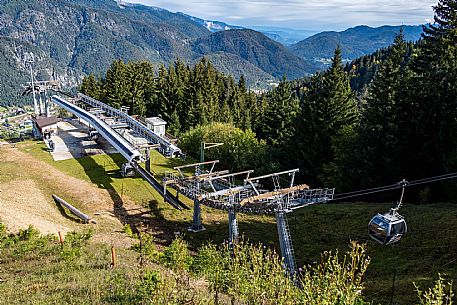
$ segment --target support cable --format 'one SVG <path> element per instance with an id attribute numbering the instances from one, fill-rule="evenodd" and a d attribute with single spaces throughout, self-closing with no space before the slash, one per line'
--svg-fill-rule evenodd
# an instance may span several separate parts
<path id="1" fill-rule="evenodd" d="M 457 179 L 457 172 L 446 174 L 410 181 L 406 181 L 405 179 L 395 184 L 378 187 L 343 193 L 339 194 L 335 194 L 332 200 L 340 200 L 357 197 L 368 195 L 376 193 L 388 191 L 402 188 L 414 186 L 426 184 L 453 179 Z"/>

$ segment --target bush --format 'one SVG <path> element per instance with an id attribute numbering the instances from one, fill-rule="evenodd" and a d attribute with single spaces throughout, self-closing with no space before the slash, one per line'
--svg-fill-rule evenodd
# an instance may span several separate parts
<path id="1" fill-rule="evenodd" d="M 200 276 L 204 276 L 208 281 L 210 290 L 215 293 L 214 298 L 214 303 L 217 304 L 218 302 L 220 292 L 227 291 L 230 283 L 229 271 L 227 259 L 231 257 L 224 252 L 227 248 L 218 249 L 215 245 L 209 243 L 199 249 L 198 255 L 194 261 L 193 268 L 193 272 Z"/>
<path id="2" fill-rule="evenodd" d="M 418 286 L 414 283 L 420 301 L 419 305 L 452 305 L 453 303 L 452 299 L 454 295 L 452 288 L 452 283 L 445 284 L 440 275 L 439 278 L 435 283 L 434 287 L 430 288 L 426 291 L 421 291 Z"/>
<path id="3" fill-rule="evenodd" d="M 11 234 L 7 235 L 5 226 L 1 223 L 0 230 L 0 249 L 5 248 L 11 249 L 11 255 L 16 259 L 21 258 L 27 255 L 48 255 L 54 251 L 54 247 L 49 243 L 55 239 L 52 235 L 44 236 L 40 236 L 40 232 L 32 226 L 29 226 L 27 229 L 21 230 L 16 234 Z"/>
<path id="4" fill-rule="evenodd" d="M 29 226 L 28 228 L 24 230 L 20 230 L 18 234 L 17 233 L 17 238 L 21 241 L 28 241 L 40 236 L 40 232 L 32 226 Z"/>
<path id="5" fill-rule="evenodd" d="M 158 285 L 159 285 L 161 281 L 161 277 L 159 272 L 158 271 L 150 270 L 145 270 L 142 278 L 139 284 L 137 290 L 138 296 L 144 303 L 144 301 L 148 301 L 152 302 L 152 298 L 157 292 Z"/>
<path id="6" fill-rule="evenodd" d="M 264 141 L 260 141 L 256 138 L 254 133 L 250 130 L 244 131 L 230 124 L 222 123 L 214 123 L 204 126 L 199 126 L 185 133 L 180 137 L 179 146 L 193 157 L 199 160 L 200 154 L 201 142 L 220 142 L 225 144 L 206 151 L 205 152 L 205 160 L 220 160 L 220 165 L 232 171 L 243 170 L 251 168 L 260 168 L 264 166 L 267 153 L 266 145 Z"/>
<path id="7" fill-rule="evenodd" d="M 173 241 L 170 246 L 166 248 L 163 255 L 162 260 L 166 266 L 171 268 L 174 270 L 182 270 L 186 271 L 189 270 L 192 263 L 192 258 L 190 255 L 187 242 L 180 237 L 176 237 Z"/>
<path id="8" fill-rule="evenodd" d="M 130 224 L 125 224 L 122 231 L 128 236 L 132 238 L 137 238 L 137 235 L 133 233 L 133 231 Z"/>
<path id="9" fill-rule="evenodd" d="M 316 266 L 308 266 L 301 275 L 300 280 L 303 292 L 299 295 L 304 304 L 343 304 L 348 305 L 365 304 L 362 297 L 363 285 L 363 277 L 371 260 L 366 255 L 366 250 L 365 246 L 352 242 L 350 252 L 349 250 L 340 262 L 338 252 L 334 255 L 330 252 L 325 252 L 322 256 L 321 263 Z"/>
<path id="10" fill-rule="evenodd" d="M 6 225 L 5 225 L 2 223 L 0 223 L 0 240 L 4 238 L 6 235 Z"/>
<path id="11" fill-rule="evenodd" d="M 160 258 L 162 253 L 158 251 L 156 246 L 154 242 L 154 238 L 152 235 L 146 234 L 141 234 L 141 232 L 139 237 L 140 241 L 136 244 L 132 246 L 132 249 L 140 254 L 140 259 L 141 263 L 143 263 L 145 259 L 146 260 L 153 262 L 157 262 Z"/>
<path id="12" fill-rule="evenodd" d="M 347 305 L 364 304 L 362 296 L 363 287 L 362 280 L 369 262 L 365 252 L 365 246 L 352 243 L 351 249 L 344 257 L 342 261 L 339 260 L 338 253 L 334 254 L 328 252 L 323 255 L 321 264 L 307 267 L 302 274 L 298 274 L 296 278 L 292 278 L 284 271 L 282 258 L 273 251 L 261 245 L 255 246 L 242 241 L 236 245 L 230 245 L 226 243 L 218 247 L 209 244 L 201 248 L 195 262 L 193 270 L 196 274 L 205 276 L 210 285 L 210 289 L 215 293 L 214 300 L 217 304 L 219 292 L 224 292 L 229 295 L 234 303 L 261 304 L 334 304 Z M 295 284 L 300 283 L 300 290 Z"/>
<path id="13" fill-rule="evenodd" d="M 78 232 L 70 232 L 66 234 L 64 242 L 60 254 L 64 261 L 71 262 L 75 260 L 83 255 L 83 251 L 93 234 L 92 230 L 88 230 L 90 231 L 80 233 Z"/>

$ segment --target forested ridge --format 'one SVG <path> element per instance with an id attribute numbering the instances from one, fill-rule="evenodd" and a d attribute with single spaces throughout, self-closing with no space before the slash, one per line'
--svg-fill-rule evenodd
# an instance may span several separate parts
<path id="1" fill-rule="evenodd" d="M 403 178 L 414 179 L 455 171 L 457 167 L 457 4 L 455 0 L 442 0 L 435 6 L 435 23 L 425 28 L 422 38 L 417 44 L 405 42 L 402 30 L 396 37 L 393 45 L 370 56 L 362 58 L 346 68 L 342 61 L 341 50 L 337 47 L 330 68 L 304 81 L 289 82 L 283 79 L 277 88 L 258 96 L 248 90 L 243 78 L 238 82 L 216 70 L 210 62 L 203 60 L 193 68 L 178 61 L 168 68 L 162 67 L 155 76 L 152 66 L 145 62 L 133 62 L 126 64 L 121 61 L 114 62 L 104 78 L 96 80 L 92 75 L 84 80 L 81 90 L 115 106 L 126 105 L 131 106 L 132 113 L 143 115 L 159 115 L 169 122 L 171 131 L 186 138 L 186 133 L 192 133 L 195 127 L 215 122 L 225 123 L 248 132 L 253 131 L 257 137 L 249 138 L 263 147 L 258 155 L 269 170 L 299 166 L 302 180 L 315 186 L 320 185 L 336 187 L 338 191 L 395 183 Z M 432 191 L 426 191 L 436 199 L 443 199 L 452 194 L 452 186 L 443 187 L 432 186 Z M 236 156 L 226 156 L 229 165 L 232 158 L 243 158 L 243 153 Z M 249 161 L 245 166 L 257 164 Z M 198 151 L 188 151 L 195 156 Z M 213 128 L 222 128 L 220 124 Z"/>
<path id="2" fill-rule="evenodd" d="M 75 88 L 80 82 L 83 75 L 93 73 L 97 75 L 105 74 L 112 61 L 121 58 L 127 61 L 137 61 L 146 60 L 158 67 L 162 64 L 168 65 L 179 58 L 192 66 L 204 56 L 211 58 L 214 64 L 238 79 L 243 71 L 246 80 L 251 86 L 260 83 L 264 86 L 270 81 L 285 74 L 291 78 L 298 77 L 305 73 L 312 73 L 320 67 L 293 54 L 285 47 L 262 34 L 251 30 L 237 30 L 212 33 L 204 26 L 181 14 L 171 12 L 160 8 L 126 3 L 120 4 L 113 0 L 86 1 L 82 0 L 57 0 L 53 1 L 37 0 L 30 1 L 20 0 L 0 0 L 0 103 L 4 105 L 25 101 L 21 97 L 22 85 L 30 80 L 29 67 L 26 63 L 29 53 L 35 54 L 34 72 L 37 80 L 59 80 L 64 88 Z"/>
<path id="3" fill-rule="evenodd" d="M 393 36 L 398 26 L 373 28 L 361 26 L 339 33 L 333 32 L 320 33 L 304 41 L 307 48 L 288 48 L 259 32 L 247 29 L 230 30 L 213 33 L 207 29 L 202 21 L 179 13 L 173 13 L 164 9 L 110 0 L 89 1 L 85 0 L 0 0 L 0 77 L 0 105 L 24 104 L 30 101 L 21 97 L 22 85 L 28 82 L 30 77 L 29 66 L 25 63 L 30 53 L 35 54 L 34 73 L 37 80 L 57 80 L 68 90 L 76 88 L 84 75 L 92 73 L 98 76 L 105 74 L 112 61 L 121 58 L 126 61 L 149 61 L 157 67 L 171 64 L 178 58 L 192 66 L 206 56 L 219 70 L 231 75 L 237 80 L 243 75 L 248 85 L 259 89 L 269 88 L 269 83 L 278 81 L 284 74 L 289 80 L 312 74 L 326 67 L 315 58 L 328 60 L 337 44 L 341 45 L 344 58 L 352 58 L 369 53 L 392 42 Z M 404 28 L 407 39 L 416 40 L 420 31 L 419 25 Z M 303 51 L 313 53 L 307 55 Z"/>

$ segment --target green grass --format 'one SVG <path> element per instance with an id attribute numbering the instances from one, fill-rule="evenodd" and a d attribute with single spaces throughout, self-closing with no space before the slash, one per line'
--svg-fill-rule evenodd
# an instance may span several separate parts
<path id="1" fill-rule="evenodd" d="M 319 261 L 321 252 L 329 250 L 345 252 L 350 240 L 366 241 L 369 254 L 372 260 L 365 279 L 366 286 L 365 297 L 374 304 L 390 304 L 393 275 L 396 269 L 396 278 L 394 290 L 394 304 L 415 304 L 417 299 L 413 281 L 423 288 L 430 287 L 440 272 L 448 280 L 457 281 L 457 204 L 440 204 L 418 205 L 406 203 L 400 212 L 405 216 L 408 226 L 408 233 L 400 243 L 390 246 L 381 246 L 367 239 L 367 225 L 371 217 L 378 212 L 387 212 L 392 204 L 352 203 L 340 203 L 315 206 L 304 208 L 289 216 L 289 222 L 298 264 L 306 264 Z M 101 188 L 111 189 L 120 196 L 127 196 L 144 205 L 157 202 L 151 217 L 159 221 L 160 226 L 170 232 L 186 232 L 186 227 L 192 222 L 192 211 L 180 212 L 163 203 L 161 199 L 150 186 L 140 178 L 120 178 L 119 167 L 123 161 L 119 155 L 101 155 L 56 162 L 43 149 L 43 144 L 30 143 L 18 146 L 38 158 L 75 177 L 90 181 Z M 273 217 L 239 215 L 240 232 L 254 242 L 260 241 L 279 250 L 275 221 Z M 203 207 L 203 223 L 207 230 L 198 234 L 186 233 L 186 238 L 194 249 L 209 240 L 219 243 L 228 236 L 227 214 Z M 157 175 L 161 175 L 177 164 L 180 160 L 169 160 L 154 152 L 152 169 Z M 0 182 L 7 177 L 14 168 L 7 165 L 1 168 Z M 190 207 L 192 202 L 187 201 Z"/>
<path id="2" fill-rule="evenodd" d="M 137 254 L 129 250 L 118 249 L 116 253 L 117 265 L 115 269 L 111 268 L 111 251 L 110 246 L 90 243 L 84 247 L 81 256 L 68 260 L 64 258 L 58 241 L 49 237 L 34 237 L 29 240 L 17 242 L 13 245 L 5 247 L 0 246 L 0 304 L 114 304 L 128 304 L 129 302 L 122 302 L 122 297 L 126 300 L 134 298 L 137 282 L 141 275 L 141 271 L 137 264 Z M 24 254 L 18 255 L 20 249 L 25 247 L 29 248 Z"/>

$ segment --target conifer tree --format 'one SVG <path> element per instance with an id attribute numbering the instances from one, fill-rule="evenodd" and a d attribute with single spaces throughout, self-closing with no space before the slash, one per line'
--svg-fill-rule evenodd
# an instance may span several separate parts
<path id="1" fill-rule="evenodd" d="M 435 14 L 435 23 L 425 26 L 423 37 L 418 53 L 412 63 L 412 67 L 416 75 L 413 81 L 414 86 L 409 107 L 406 111 L 411 115 L 411 121 L 405 130 L 408 134 L 409 141 L 409 150 L 413 152 L 409 161 L 410 166 L 409 171 L 415 176 L 427 176 L 457 169 L 457 51 L 457 0 L 440 0 L 434 8 Z"/>
<path id="2" fill-rule="evenodd" d="M 299 107 L 299 103 L 296 97 L 293 95 L 290 83 L 286 81 L 284 76 L 278 87 L 273 90 L 267 101 L 267 104 L 262 125 L 261 136 L 266 140 L 268 144 L 280 146 L 286 144 L 293 135 L 294 128 L 293 123 Z"/>
<path id="3" fill-rule="evenodd" d="M 348 76 L 343 69 L 341 51 L 339 46 L 335 51 L 331 67 L 325 72 L 314 77 L 310 82 L 309 87 L 301 104 L 299 115 L 295 122 L 295 132 L 290 143 L 290 150 L 294 155 L 295 165 L 299 166 L 302 170 L 302 174 L 312 183 L 316 183 L 318 176 L 322 174 L 324 165 L 330 163 L 334 158 L 332 150 L 332 142 L 337 141 L 337 138 L 344 129 L 357 121 L 358 113 L 357 105 L 350 87 Z"/>
<path id="4" fill-rule="evenodd" d="M 181 126 L 179 117 L 177 112 L 175 109 L 172 114 L 168 123 L 168 125 L 167 132 L 176 137 L 179 136 L 179 135 L 181 131 Z"/>
<path id="5" fill-rule="evenodd" d="M 84 77 L 79 89 L 80 92 L 89 96 L 95 99 L 99 100 L 101 96 L 102 89 L 100 84 L 93 74 L 89 74 L 91 75 Z"/>
<path id="6" fill-rule="evenodd" d="M 113 62 L 108 70 L 106 74 L 105 84 L 105 88 L 106 96 L 107 103 L 116 108 L 125 105 L 130 105 L 131 101 L 130 81 L 128 76 L 127 65 L 120 59 Z"/>
<path id="7" fill-rule="evenodd" d="M 332 59 L 332 64 L 328 71 L 323 76 L 323 102 L 320 107 L 323 112 L 322 114 L 326 125 L 331 134 L 336 134 L 343 126 L 354 123 L 358 114 L 357 107 L 353 93 L 350 87 L 348 76 L 344 69 L 342 62 L 342 56 L 340 47 L 338 46 Z"/>
<path id="8" fill-rule="evenodd" d="M 378 185 L 400 180 L 402 176 L 401 167 L 398 156 L 404 153 L 401 146 L 402 132 L 400 128 L 401 122 L 408 120 L 402 109 L 406 101 L 405 91 L 409 74 L 407 67 L 408 57 L 407 59 L 408 50 L 401 30 L 394 40 L 394 44 L 389 49 L 387 57 L 380 65 L 377 73 L 368 89 L 368 95 L 358 131 L 358 143 L 354 144 L 351 167 L 356 167 L 361 176 L 358 180 L 358 185 L 369 186 Z M 354 168 L 353 173 L 346 175 L 355 179 Z"/>
<path id="9" fill-rule="evenodd" d="M 132 114 L 136 114 L 142 116 L 146 115 L 147 105 L 147 88 L 153 86 L 154 76 L 154 70 L 152 65 L 148 62 L 140 62 L 136 63 L 129 63 L 127 67 L 128 67 L 129 76 L 130 80 L 130 88 L 132 101 L 130 107 Z"/>

